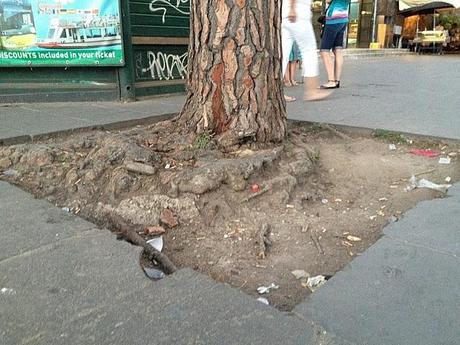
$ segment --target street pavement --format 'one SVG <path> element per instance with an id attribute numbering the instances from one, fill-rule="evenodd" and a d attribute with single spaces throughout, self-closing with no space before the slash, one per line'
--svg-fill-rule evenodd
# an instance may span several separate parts
<path id="1" fill-rule="evenodd" d="M 0 181 L 0 344 L 237 344 L 282 344 L 451 345 L 459 343 L 460 335 L 460 264 L 460 184 L 453 187 L 446 198 L 423 202 L 407 213 L 403 219 L 387 227 L 382 238 L 290 313 L 282 313 L 257 301 L 237 290 L 188 269 L 183 270 L 158 282 L 147 280 L 139 265 L 139 249 L 116 239 L 109 231 L 101 229 L 42 200 L 37 200 L 15 187 Z M 371 128 L 378 128 L 460 139 L 459 98 L 459 58 L 452 56 L 405 56 L 400 58 L 347 61 L 342 87 L 327 101 L 315 103 L 294 102 L 288 105 L 289 118 Z M 112 103 L 69 103 L 0 105 L 0 143 L 29 140 L 48 133 L 95 127 L 111 128 L 141 121 L 150 121 L 179 112 L 185 97 L 178 95 L 126 104 Z M 302 89 L 298 87 L 287 90 L 300 98 Z"/>
<path id="2" fill-rule="evenodd" d="M 336 345 L 351 344 L 324 331 L 317 325 L 302 318 L 278 311 L 227 285 L 214 282 L 208 277 L 186 268 L 158 282 L 151 281 L 143 273 L 139 265 L 139 249 L 123 241 L 118 241 L 110 231 L 98 229 L 94 225 L 38 199 L 0 180 L 0 345 L 32 344 L 37 345 L 155 345 L 188 344 L 261 344 Z"/>
<path id="3" fill-rule="evenodd" d="M 294 102 L 288 106 L 288 115 L 290 119 L 329 123 L 359 127 L 386 129 L 396 131 L 450 138 L 460 139 L 460 85 L 460 55 L 437 56 L 411 55 L 397 58 L 349 61 L 345 61 L 344 72 L 341 83 L 341 88 L 337 90 L 331 98 L 321 102 L 309 103 Z M 287 89 L 287 93 L 300 99 L 302 94 L 301 88 L 297 88 L 291 92 Z"/>
<path id="4" fill-rule="evenodd" d="M 288 104 L 288 118 L 298 120 L 320 122 L 358 127 L 376 128 L 442 137 L 460 139 L 460 99 L 458 93 L 460 82 L 460 56 L 452 55 L 441 56 L 407 55 L 408 56 L 347 60 L 345 63 L 342 87 L 334 92 L 332 98 L 319 102 L 311 102 L 307 103 L 302 101 L 302 86 L 285 89 L 288 94 L 297 97 L 297 101 Z M 124 104 L 113 102 L 71 103 L 0 104 L 0 143 L 29 140 L 41 134 L 95 127 L 110 128 L 128 125 L 136 121 L 159 119 L 160 115 L 168 115 L 178 113 L 184 104 L 185 95 L 161 97 Z"/>
<path id="5" fill-rule="evenodd" d="M 384 231 L 384 236 L 359 257 L 354 260 L 342 271 L 338 273 L 321 289 L 295 308 L 294 312 L 317 322 L 330 331 L 356 344 L 383 345 L 456 345 L 460 342 L 460 184 L 450 190 L 447 198 L 422 202 L 407 213 L 401 221 L 390 225 Z"/>
<path id="6" fill-rule="evenodd" d="M 91 128 L 116 128 L 149 121 L 159 120 L 176 113 L 180 110 L 185 100 L 183 95 L 179 95 L 152 99 L 148 101 L 141 101 L 129 103 L 109 102 L 42 103 L 26 104 L 19 103 L 11 104 L 0 104 L 0 143 L 10 143 L 27 141 L 33 139 L 39 139 L 41 135 Z"/>

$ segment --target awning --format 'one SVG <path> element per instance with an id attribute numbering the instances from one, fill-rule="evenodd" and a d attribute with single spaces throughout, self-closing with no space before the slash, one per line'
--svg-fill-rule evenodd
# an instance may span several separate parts
<path id="1" fill-rule="evenodd" d="M 415 12 L 419 10 L 423 11 L 424 10 L 449 7 L 460 8 L 460 0 L 445 0 L 441 1 L 425 0 L 399 0 L 399 11 L 406 11 Z"/>

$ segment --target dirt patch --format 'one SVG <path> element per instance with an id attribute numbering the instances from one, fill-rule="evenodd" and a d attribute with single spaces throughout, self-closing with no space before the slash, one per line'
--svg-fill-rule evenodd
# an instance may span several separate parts
<path id="1" fill-rule="evenodd" d="M 398 220 L 419 201 L 442 196 L 439 192 L 426 189 L 405 190 L 412 174 L 442 184 L 448 176 L 452 183 L 460 179 L 459 147 L 453 144 L 447 145 L 440 142 L 413 141 L 391 133 L 377 133 L 375 138 L 342 133 L 329 126 L 290 123 L 289 139 L 281 146 L 241 146 L 229 153 L 214 149 L 212 135 L 203 135 L 196 138 L 175 134 L 174 122 L 163 123 L 116 132 L 95 131 L 33 144 L 0 147 L 0 171 L 4 171 L 1 178 L 16 184 L 53 203 L 102 226 L 109 226 L 116 232 L 120 231 L 111 219 L 121 219 L 146 240 L 163 232 L 165 254 L 179 267 L 190 267 L 210 275 L 215 280 L 227 283 L 257 297 L 257 287 L 274 283 L 280 287 L 266 295 L 271 305 L 283 310 L 290 310 L 311 292 L 290 272 L 301 269 L 312 275 L 333 275 L 378 239 L 385 225 Z M 451 163 L 447 165 L 438 164 L 438 159 L 418 156 L 408 152 L 415 148 L 432 148 L 446 158 L 451 153 Z M 389 142 L 396 143 L 396 150 L 390 150 Z"/>

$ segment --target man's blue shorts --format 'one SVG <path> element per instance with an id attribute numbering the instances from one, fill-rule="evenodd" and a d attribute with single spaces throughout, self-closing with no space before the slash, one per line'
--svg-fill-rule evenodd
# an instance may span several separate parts
<path id="1" fill-rule="evenodd" d="M 347 27 L 347 23 L 340 23 L 338 24 L 327 24 L 325 25 L 320 48 L 321 51 L 329 51 L 338 48 L 340 49 L 343 48 L 343 44 L 345 31 Z"/>

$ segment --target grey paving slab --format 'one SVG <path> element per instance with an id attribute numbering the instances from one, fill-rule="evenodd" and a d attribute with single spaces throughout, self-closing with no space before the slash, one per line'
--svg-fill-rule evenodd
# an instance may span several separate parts
<path id="1" fill-rule="evenodd" d="M 17 188 L 13 188 L 6 183 L 0 181 L 0 253 L 0 261 L 16 256 L 25 255 L 32 255 L 34 251 L 41 248 L 44 250 L 61 240 L 81 235 L 85 231 L 94 231 L 94 225 L 79 218 L 60 209 L 52 207 L 45 201 L 35 200 L 33 197 Z"/>
<path id="2" fill-rule="evenodd" d="M 449 191 L 447 198 L 421 202 L 413 209 L 407 212 L 402 222 L 392 224 L 385 228 L 384 233 L 392 238 L 397 239 L 415 245 L 428 248 L 453 255 L 460 258 L 460 184 L 458 184 Z"/>
<path id="3" fill-rule="evenodd" d="M 384 237 L 330 280 L 325 286 L 296 308 L 294 312 L 316 321 L 329 331 L 358 344 L 384 345 L 405 344 L 423 345 L 434 344 L 450 345 L 457 344 L 460 338 L 460 261 L 459 254 L 460 232 L 460 186 L 456 185 L 451 189 L 449 198 L 423 202 L 407 213 L 403 219 L 387 228 Z"/>
<path id="4" fill-rule="evenodd" d="M 12 128 L 7 128 L 1 120 L 0 121 L 0 140 L 7 138 L 21 136 L 21 135 L 25 135 L 26 133 L 20 130 L 10 129 Z"/>
<path id="5" fill-rule="evenodd" d="M 381 128 L 412 133 L 460 139 L 460 118 L 457 113 L 460 106 L 460 100 L 457 95 L 460 90 L 460 74 L 453 72 L 460 69 L 460 59 L 456 56 L 426 56 L 412 55 L 410 56 L 352 61 L 345 61 L 342 85 L 330 99 L 321 102 L 307 103 L 297 101 L 288 104 L 288 114 L 291 119 L 321 122 L 352 126 L 372 128 Z M 286 89 L 287 93 L 301 99 L 302 95 L 302 86 Z"/>
<path id="6" fill-rule="evenodd" d="M 87 223 L 69 215 L 63 217 L 61 213 L 55 213 L 52 206 L 43 201 L 36 200 L 27 194 L 5 183 L 0 183 L 0 253 L 0 345 L 30 344 L 38 345 L 59 344 L 89 344 L 112 345 L 121 344 L 259 344 L 351 344 L 331 335 L 327 338 L 306 321 L 268 307 L 237 290 L 216 282 L 194 271 L 183 270 L 159 282 L 152 282 L 144 276 L 139 265 L 139 250 L 126 242 L 116 240 L 114 235 L 108 231 L 94 228 L 85 229 Z M 23 253 L 24 247 L 30 247 L 29 238 L 34 239 L 35 248 Z M 56 232 L 64 235 L 57 238 L 53 237 Z"/>
<path id="7" fill-rule="evenodd" d="M 15 265 L 9 264 L 7 271 L 0 265 L 2 285 L 14 290 L 15 294 L 2 296 L 0 302 L 3 312 L 0 321 L 5 328 L 0 333 L 0 341 L 6 345 L 23 343 L 33 340 L 33 344 L 209 344 L 316 344 L 312 330 L 301 321 L 282 314 L 224 286 L 216 284 L 207 278 L 188 270 L 182 271 L 156 284 L 137 274 L 126 264 L 127 252 L 120 249 L 119 245 L 111 248 L 103 235 L 56 248 L 53 252 L 28 261 L 22 260 Z M 96 255 L 92 249 L 95 244 L 100 249 Z M 45 264 L 51 265 L 45 272 L 41 267 Z M 66 262 L 60 260 L 65 254 Z"/>
<path id="8" fill-rule="evenodd" d="M 87 127 L 91 124 L 83 118 L 71 118 L 48 112 L 41 112 L 37 113 L 33 112 L 27 113 L 24 112 L 15 116 L 10 116 L 6 119 L 6 115 L 1 115 L 0 117 L 2 122 L 5 122 L 8 127 L 13 129 L 16 131 L 20 131 L 30 135 L 35 135 L 78 128 Z M 74 109 L 74 113 L 78 114 L 79 110 Z"/>
<path id="9" fill-rule="evenodd" d="M 155 285 L 141 274 L 136 261 L 138 256 L 129 245 L 117 242 L 101 233 L 74 240 L 61 242 L 50 251 L 20 260 L 10 261 L 6 266 L 0 263 L 0 285 L 14 290 L 14 295 L 3 295 L 0 304 L 3 311 L 0 322 L 5 328 L 0 334 L 0 342 L 6 345 L 23 343 L 33 340 L 33 344 L 259 344 L 316 344 L 313 332 L 306 324 L 290 316 L 286 316 L 251 299 L 246 295 L 214 282 L 192 271 L 183 271 Z"/>
<path id="10" fill-rule="evenodd" d="M 317 321 L 328 330 L 357 344 L 382 345 L 451 345 L 458 344 L 460 337 L 460 292 L 458 288 L 460 273 L 459 259 L 449 255 L 441 254 L 429 249 L 405 244 L 385 237 L 354 261 L 345 269 L 329 281 L 325 286 L 296 308 L 294 312 Z"/>
<path id="11" fill-rule="evenodd" d="M 0 295 L 0 343 L 7 345 L 27 343 L 38 344 L 98 344 L 106 335 L 115 330 L 118 323 L 128 316 L 126 312 L 133 288 L 141 288 L 147 283 L 141 275 L 137 263 L 137 254 L 129 244 L 115 241 L 113 235 L 99 231 L 85 236 L 62 240 L 43 251 L 36 251 L 33 255 L 19 256 L 0 262 L 0 286 L 14 292 Z M 120 310 L 118 314 L 110 314 L 111 304 L 119 304 Z M 99 343 L 109 344 L 104 340 Z"/>

